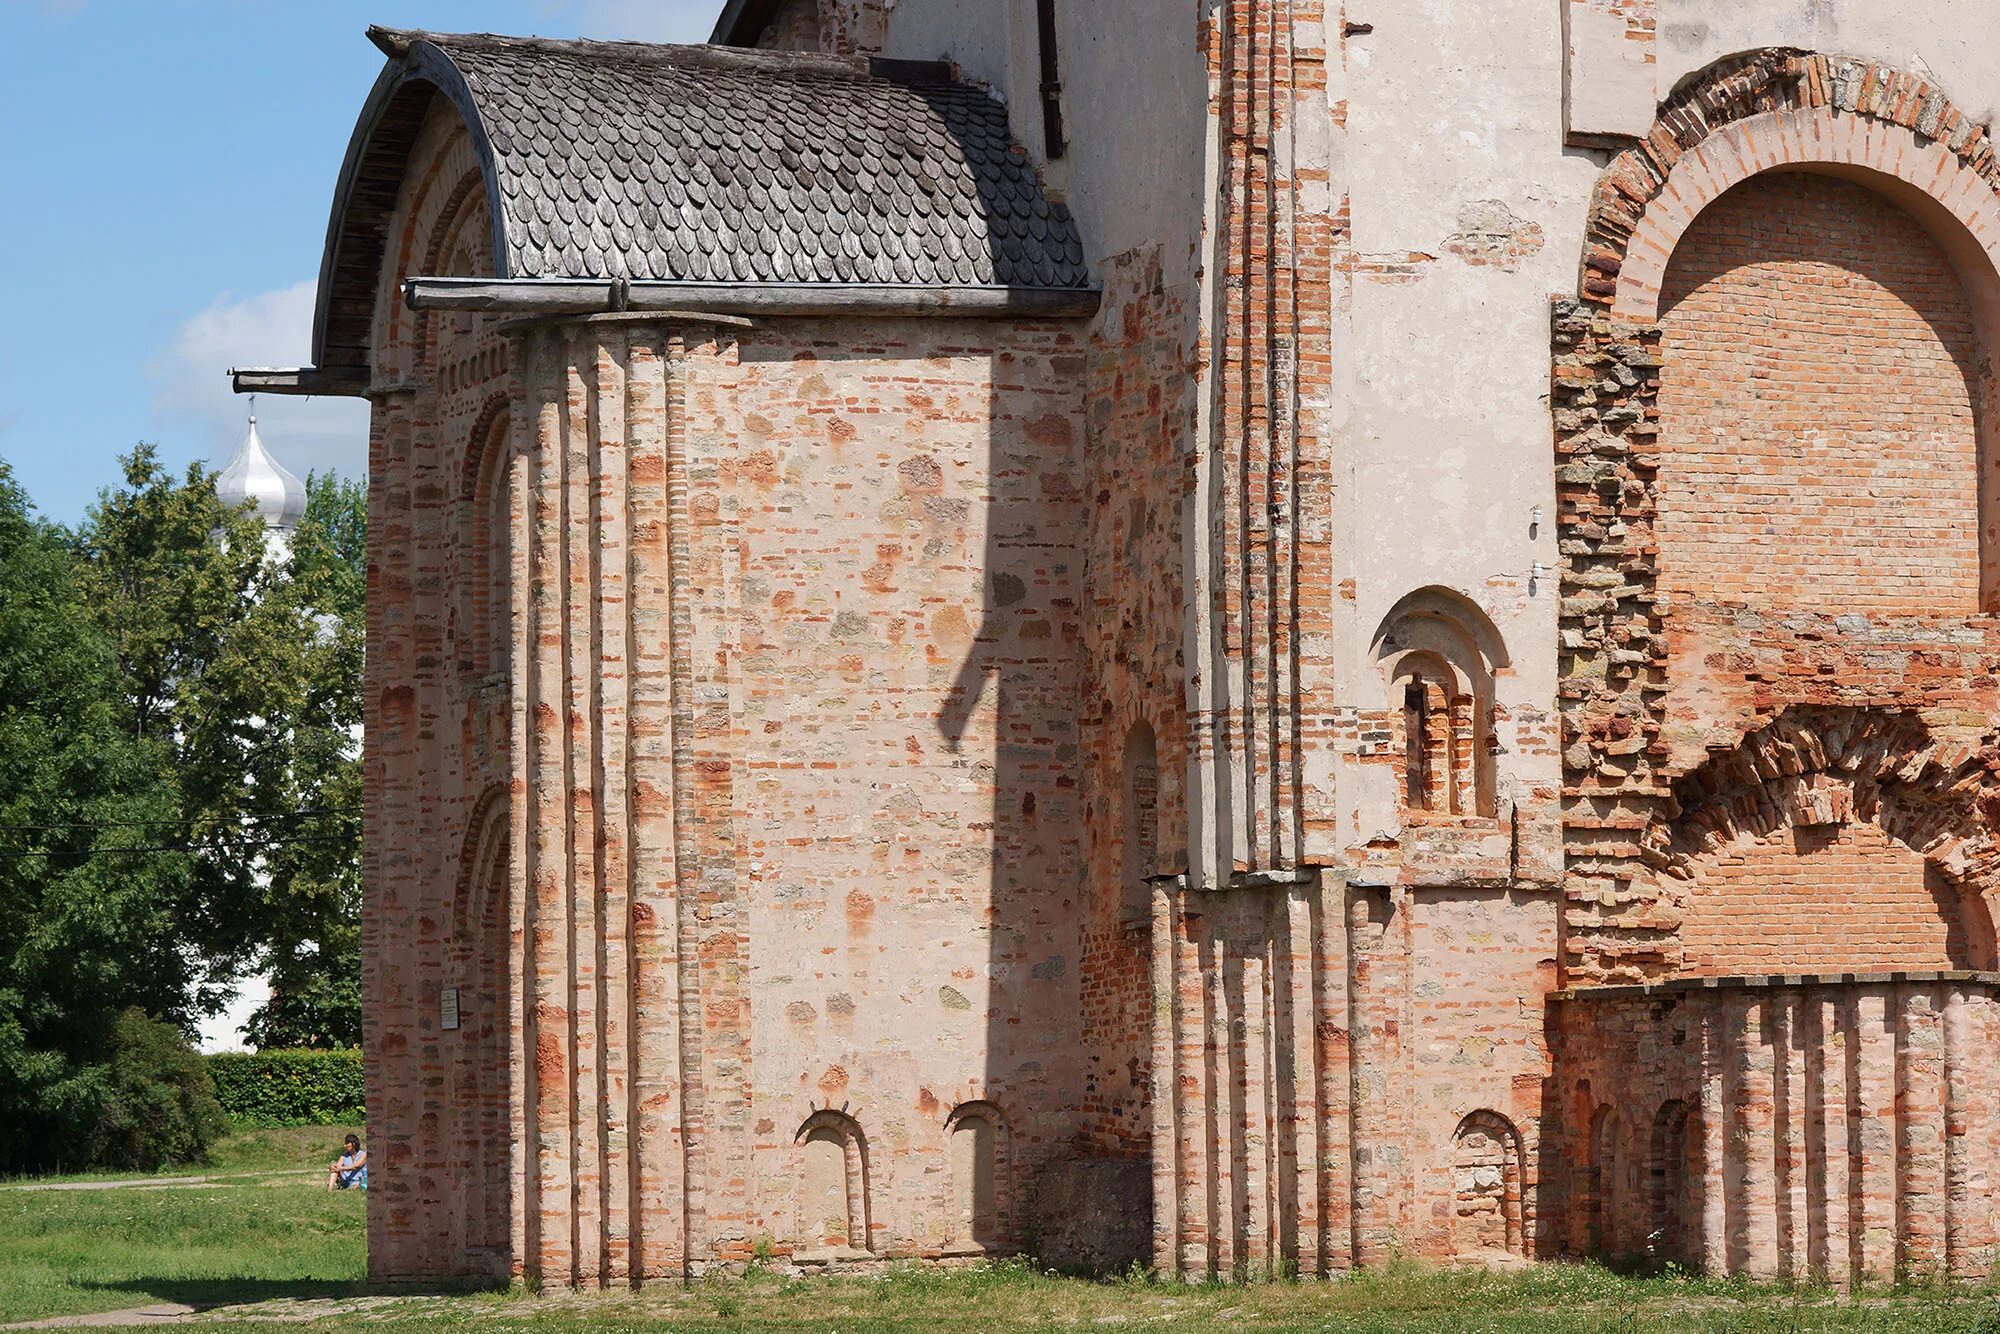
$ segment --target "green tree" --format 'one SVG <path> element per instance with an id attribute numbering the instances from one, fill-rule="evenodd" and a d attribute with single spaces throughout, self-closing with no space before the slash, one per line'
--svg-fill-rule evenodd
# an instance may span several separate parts
<path id="1" fill-rule="evenodd" d="M 366 499 L 364 487 L 331 475 L 308 477 L 306 511 L 292 544 L 282 597 L 298 616 L 298 688 L 283 719 L 288 753 L 284 772 L 267 774 L 257 786 L 260 797 L 287 796 L 295 811 L 326 812 L 303 821 L 299 839 L 268 850 L 264 958 L 273 986 L 272 999 L 253 1016 L 248 1034 L 260 1048 L 353 1046 L 360 1042 L 360 761 L 361 689 L 366 587 Z"/>
<path id="2" fill-rule="evenodd" d="M 213 476 L 197 465 L 175 478 L 143 446 L 125 461 L 125 485 L 105 493 L 78 535 L 79 582 L 86 604 L 117 652 L 130 735 L 155 742 L 162 757 L 161 788 L 174 794 L 191 871 L 179 923 L 198 944 L 209 969 L 195 1008 L 212 1008 L 228 983 L 262 967 L 272 970 L 275 995 L 253 1020 L 251 1037 L 261 1045 L 345 1045 L 359 1040 L 359 747 L 361 650 L 365 596 L 365 495 L 360 487 L 331 476 L 309 478 L 307 509 L 286 560 L 271 560 L 254 512 L 226 510 L 215 494 Z"/>
<path id="3" fill-rule="evenodd" d="M 199 946 L 184 914 L 198 879 L 194 855 L 156 849 L 176 842 L 177 795 L 159 782 L 166 744 L 134 730 L 115 648 L 84 603 L 63 533 L 33 517 L 10 469 L 0 462 L 0 1126 L 0 1171 L 88 1161 L 103 1110 L 129 1080 L 117 1070 L 119 1015 L 130 1007 L 184 1027 L 202 1006 Z"/>
<path id="4" fill-rule="evenodd" d="M 283 741 L 266 726 L 274 691 L 294 690 L 284 606 L 270 597 L 280 580 L 266 558 L 261 526 L 250 510 L 232 511 L 217 498 L 212 475 L 197 463 L 178 479 L 163 469 L 151 447 L 142 445 L 123 460 L 124 486 L 104 491 L 76 535 L 76 581 L 85 607 L 111 646 L 122 684 L 124 729 L 157 757 L 159 790 L 180 823 L 160 842 L 187 849 L 189 876 L 175 923 L 204 955 L 215 985 L 200 988 L 196 1008 L 212 1013 L 228 981 L 254 960 L 262 925 L 256 874 L 261 841 L 289 831 L 251 829 L 245 819 L 258 807 L 254 785 Z"/>

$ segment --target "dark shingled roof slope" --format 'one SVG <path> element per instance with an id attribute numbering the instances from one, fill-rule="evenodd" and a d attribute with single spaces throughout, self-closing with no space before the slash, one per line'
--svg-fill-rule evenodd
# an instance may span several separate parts
<path id="1" fill-rule="evenodd" d="M 983 91 L 951 82 L 932 66 L 905 82 L 844 63 L 721 57 L 703 48 L 555 44 L 484 38 L 426 37 L 460 69 L 480 110 L 499 170 L 511 275 L 764 282 L 898 283 L 1062 287 L 1086 283 L 1081 244 L 1068 213 L 1043 196 L 1031 162 L 1012 142 L 1003 107 Z"/>
<path id="2" fill-rule="evenodd" d="M 1080 239 L 1069 211 L 1043 194 L 1032 162 L 1011 137 L 1003 106 L 981 89 L 953 82 L 949 66 L 719 48 L 450 35 L 372 28 L 368 35 L 391 57 L 362 114 L 342 170 L 323 266 L 314 346 L 320 367 L 365 367 L 368 320 L 391 214 L 415 136 L 435 96 L 445 96 L 465 119 L 479 154 L 492 208 L 499 277 L 1076 290 L 1090 286 Z"/>

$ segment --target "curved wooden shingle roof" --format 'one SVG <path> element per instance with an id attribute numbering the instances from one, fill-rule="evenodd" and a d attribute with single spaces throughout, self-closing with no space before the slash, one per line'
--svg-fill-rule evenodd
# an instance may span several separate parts
<path id="1" fill-rule="evenodd" d="M 370 29 L 390 61 L 364 108 L 343 168 L 323 262 L 315 337 L 316 365 L 338 371 L 366 367 L 370 319 L 388 227 L 412 145 L 435 96 L 449 99 L 466 123 L 485 178 L 500 278 L 596 278 L 640 281 L 1076 290 L 1089 286 L 1081 241 L 1068 210 L 1042 192 L 1033 162 L 1011 137 L 1003 106 L 981 89 L 954 82 L 947 66 L 702 47 L 563 41 Z"/>

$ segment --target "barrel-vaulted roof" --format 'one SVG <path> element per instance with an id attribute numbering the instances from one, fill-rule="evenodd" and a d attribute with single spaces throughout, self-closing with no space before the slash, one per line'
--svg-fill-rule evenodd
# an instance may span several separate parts
<path id="1" fill-rule="evenodd" d="M 1081 290 L 1089 284 L 1080 238 L 1067 208 L 1044 195 L 1033 163 L 1011 137 L 1003 105 L 982 89 L 955 82 L 947 65 L 698 47 L 437 34 L 376 28 L 369 34 L 391 59 L 366 104 L 343 167 L 323 263 L 315 337 L 316 365 L 339 373 L 366 367 L 370 318 L 390 221 L 411 147 L 435 97 L 446 97 L 465 120 L 485 177 L 499 278 L 599 278 L 641 281 Z"/>

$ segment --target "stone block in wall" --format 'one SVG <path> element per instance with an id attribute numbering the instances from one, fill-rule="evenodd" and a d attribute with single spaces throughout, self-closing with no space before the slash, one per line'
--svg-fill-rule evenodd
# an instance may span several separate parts
<path id="1" fill-rule="evenodd" d="M 1032 1228 L 1037 1258 L 1043 1266 L 1059 1270 L 1106 1274 L 1125 1272 L 1135 1263 L 1152 1264 L 1152 1167 L 1148 1160 L 1062 1159 L 1047 1166 L 1038 1180 Z"/>
<path id="2" fill-rule="evenodd" d="M 1597 144 L 1644 137 L 1651 128 L 1656 108 L 1652 31 L 1627 12 L 1630 6 L 1601 0 L 1566 0 L 1564 7 L 1565 65 L 1565 127 L 1569 143 Z"/>

